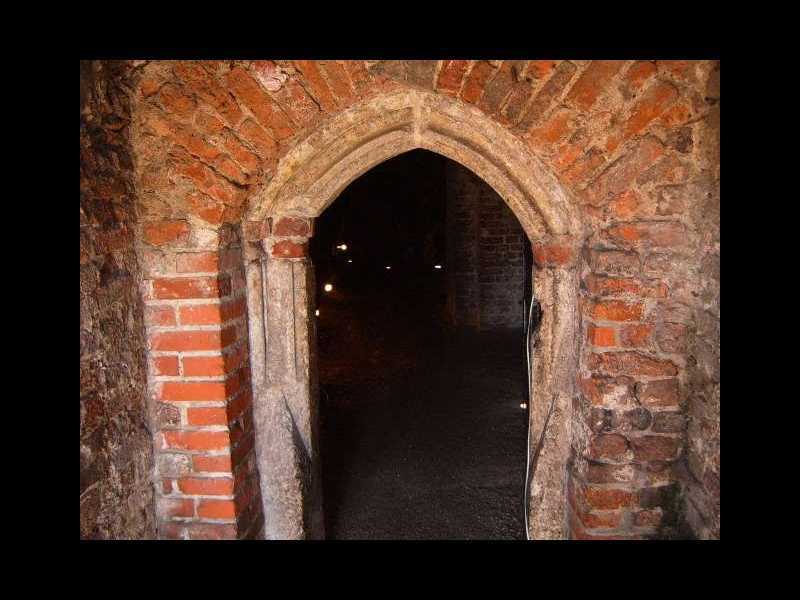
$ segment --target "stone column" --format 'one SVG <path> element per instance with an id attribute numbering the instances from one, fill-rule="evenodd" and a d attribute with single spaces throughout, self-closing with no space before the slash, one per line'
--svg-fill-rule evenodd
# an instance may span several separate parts
<path id="1" fill-rule="evenodd" d="M 314 320 L 312 316 L 314 299 L 314 273 L 307 253 L 313 224 L 310 219 L 294 217 L 274 217 L 261 242 L 261 257 L 248 268 L 248 284 L 251 307 L 251 341 L 253 352 L 254 413 L 256 437 L 256 454 L 260 474 L 265 520 L 265 538 L 270 539 L 311 539 L 324 537 L 318 438 L 318 398 Z"/>
<path id="2" fill-rule="evenodd" d="M 571 240 L 540 240 L 533 244 L 534 265 L 533 280 L 533 292 L 542 309 L 541 323 L 535 335 L 531 336 L 532 396 L 530 403 L 530 420 L 531 434 L 529 521 L 531 539 L 565 539 L 568 535 L 567 516 L 565 512 L 567 472 L 571 434 L 572 403 L 576 392 L 576 377 L 580 344 L 578 301 L 579 276 L 576 263 L 578 252 Z M 537 446 L 541 445 L 537 456 Z"/>

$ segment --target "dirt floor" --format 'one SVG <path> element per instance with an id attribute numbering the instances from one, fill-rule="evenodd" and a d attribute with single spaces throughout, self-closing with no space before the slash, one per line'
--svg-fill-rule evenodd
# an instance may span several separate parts
<path id="1" fill-rule="evenodd" d="M 400 273 L 388 274 L 365 292 L 338 285 L 332 294 L 321 294 L 318 324 L 321 392 L 321 442 L 327 538 L 332 539 L 524 539 L 523 498 L 526 440 L 526 412 L 519 406 L 526 396 L 523 330 L 476 334 L 452 333 L 443 324 L 444 307 L 436 275 L 416 280 L 412 287 Z"/>

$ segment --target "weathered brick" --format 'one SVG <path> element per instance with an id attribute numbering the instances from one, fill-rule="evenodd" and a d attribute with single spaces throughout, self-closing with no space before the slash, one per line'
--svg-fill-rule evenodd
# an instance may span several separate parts
<path id="1" fill-rule="evenodd" d="M 644 315 L 644 303 L 630 303 L 618 300 L 600 300 L 594 302 L 591 307 L 590 312 L 591 317 L 599 320 L 622 321 L 638 321 L 642 319 Z"/>
<path id="2" fill-rule="evenodd" d="M 585 196 L 588 201 L 595 205 L 605 204 L 623 192 L 629 189 L 639 175 L 657 160 L 663 153 L 663 147 L 660 141 L 652 137 L 646 137 L 639 141 L 631 151 L 620 158 L 603 171 L 598 178 L 594 180 L 586 190 Z"/>
<path id="3" fill-rule="evenodd" d="M 618 434 L 602 434 L 594 437 L 591 442 L 589 448 L 589 456 L 594 460 L 606 459 L 607 460 L 622 460 L 630 457 L 628 442 L 625 437 Z"/>
<path id="4" fill-rule="evenodd" d="M 166 448 L 186 450 L 222 450 L 228 448 L 230 443 L 229 433 L 226 431 L 163 431 L 162 434 Z"/>
<path id="5" fill-rule="evenodd" d="M 457 96 L 459 92 L 466 72 L 469 66 L 469 60 L 445 60 L 440 71 L 435 88 L 448 95 L 453 96 Z"/>
<path id="6" fill-rule="evenodd" d="M 663 379 L 665 380 L 652 381 L 644 383 L 638 383 L 635 389 L 636 397 L 641 404 L 648 407 L 658 407 L 662 408 L 671 407 L 677 407 L 679 403 L 679 385 L 677 379 Z"/>
<path id="7" fill-rule="evenodd" d="M 589 110 L 594 104 L 599 96 L 607 90 L 610 82 L 623 65 L 625 61 L 611 60 L 594 60 L 580 76 L 567 95 L 566 100 L 584 111 Z"/>
<path id="8" fill-rule="evenodd" d="M 469 103 L 473 104 L 477 103 L 484 90 L 484 86 L 495 69 L 488 61 L 476 61 L 467 78 L 461 90 L 461 99 Z"/>
<path id="9" fill-rule="evenodd" d="M 676 458 L 680 445 L 679 439 L 665 436 L 644 436 L 629 439 L 636 460 L 646 461 L 657 460 L 670 460 Z"/>
<path id="10" fill-rule="evenodd" d="M 292 135 L 294 129 L 283 111 L 261 87 L 257 81 L 244 69 L 240 67 L 236 67 L 227 74 L 227 81 L 231 89 L 256 118 L 261 125 L 271 132 L 274 138 L 278 140 L 284 139 Z"/>
<path id="11" fill-rule="evenodd" d="M 639 375 L 656 377 L 661 376 L 673 376 L 677 374 L 677 367 L 671 361 L 655 358 L 636 352 L 607 352 L 600 354 L 590 354 L 589 359 L 590 368 L 606 374 L 615 375 L 619 374 L 633 376 Z"/>
<path id="12" fill-rule="evenodd" d="M 186 221 L 176 220 L 170 220 L 168 221 L 162 221 L 145 223 L 143 230 L 144 239 L 148 243 L 157 246 L 161 246 L 175 242 L 183 244 L 187 242 L 190 231 L 190 227 Z"/>

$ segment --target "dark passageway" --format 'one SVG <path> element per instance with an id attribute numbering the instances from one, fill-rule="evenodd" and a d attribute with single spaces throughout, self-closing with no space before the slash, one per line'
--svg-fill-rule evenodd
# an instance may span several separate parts
<path id="1" fill-rule="evenodd" d="M 445 248 L 446 188 L 446 158 L 419 150 L 380 165 L 352 184 L 318 221 L 312 249 L 317 275 L 317 322 L 321 399 L 321 442 L 326 528 L 328 539 L 525 539 L 522 509 L 526 445 L 526 412 L 519 407 L 526 399 L 525 360 L 519 303 L 511 327 L 469 328 L 454 325 L 448 294 L 448 270 L 456 268 Z"/>

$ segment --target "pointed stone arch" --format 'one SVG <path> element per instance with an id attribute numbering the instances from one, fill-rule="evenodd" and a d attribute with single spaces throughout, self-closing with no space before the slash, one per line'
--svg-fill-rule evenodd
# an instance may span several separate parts
<path id="1" fill-rule="evenodd" d="M 567 537 L 566 488 L 572 402 L 576 390 L 579 344 L 577 249 L 582 239 L 582 225 L 569 194 L 520 139 L 476 108 L 450 98 L 413 89 L 406 89 L 369 99 L 334 116 L 282 157 L 272 178 L 252 196 L 245 219 L 256 234 L 246 256 L 256 455 L 259 468 L 267 538 L 323 537 L 316 420 L 315 325 L 313 317 L 313 267 L 307 257 L 308 238 L 313 234 L 313 222 L 354 179 L 386 160 L 417 148 L 430 150 L 462 164 L 488 183 L 510 206 L 535 248 L 534 293 L 545 310 L 536 343 L 532 344 L 534 397 L 530 410 L 531 441 L 544 440 L 531 490 L 529 521 L 531 537 L 545 539 Z"/>

